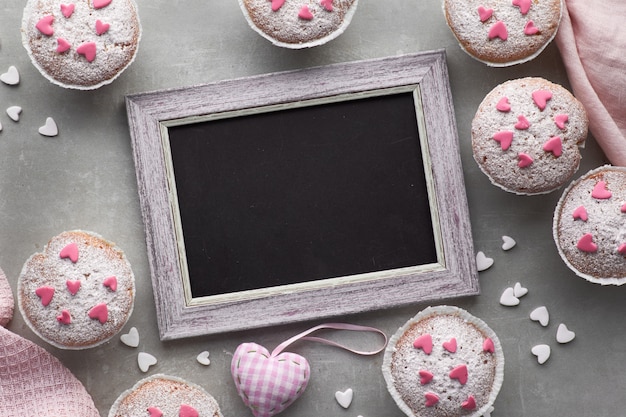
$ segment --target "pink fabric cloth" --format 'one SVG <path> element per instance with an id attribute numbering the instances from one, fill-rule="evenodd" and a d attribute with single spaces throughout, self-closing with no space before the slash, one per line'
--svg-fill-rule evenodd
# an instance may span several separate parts
<path id="1" fill-rule="evenodd" d="M 561 53 L 574 94 L 584 105 L 588 113 L 590 124 L 590 130 L 612 165 L 626 166 L 626 0 L 565 0 L 565 7 L 562 20 L 556 38 L 556 42 Z"/>

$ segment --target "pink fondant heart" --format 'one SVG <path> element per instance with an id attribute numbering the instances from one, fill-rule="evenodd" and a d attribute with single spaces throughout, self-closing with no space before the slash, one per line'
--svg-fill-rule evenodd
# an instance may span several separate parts
<path id="1" fill-rule="evenodd" d="M 61 53 L 65 52 L 71 48 L 71 44 L 69 42 L 62 38 L 57 38 L 57 46 L 58 44 L 56 51 L 57 53 Z"/>
<path id="2" fill-rule="evenodd" d="M 71 243 L 67 245 L 60 251 L 59 255 L 61 259 L 67 259 L 69 258 L 75 264 L 78 260 L 79 256 L 79 252 L 78 247 L 76 243 Z"/>
<path id="3" fill-rule="evenodd" d="M 608 199 L 612 197 L 612 192 L 607 189 L 606 186 L 606 182 L 604 181 L 599 181 L 594 187 L 592 191 L 591 196 L 596 199 Z"/>
<path id="4" fill-rule="evenodd" d="M 76 51 L 79 54 L 85 56 L 88 62 L 92 62 L 95 59 L 96 55 L 96 44 L 93 42 L 86 42 L 80 45 L 79 45 Z"/>
<path id="5" fill-rule="evenodd" d="M 624 256 L 626 256 L 626 243 L 622 243 L 618 248 L 618 253 Z"/>
<path id="6" fill-rule="evenodd" d="M 479 6 L 478 9 L 478 14 L 481 21 L 482 22 L 484 22 L 491 18 L 493 14 L 493 9 L 482 7 L 484 6 Z"/>
<path id="7" fill-rule="evenodd" d="M 521 130 L 526 130 L 530 127 L 530 123 L 524 115 L 519 115 L 518 117 L 518 121 L 514 126 L 516 129 Z"/>
<path id="8" fill-rule="evenodd" d="M 509 99 L 506 97 L 502 97 L 498 102 L 496 105 L 496 109 L 501 112 L 509 112 L 511 109 L 510 102 L 509 104 Z"/>
<path id="9" fill-rule="evenodd" d="M 495 352 L 495 348 L 493 340 L 490 338 L 486 338 L 483 343 L 483 352 L 493 353 Z"/>
<path id="10" fill-rule="evenodd" d="M 314 16 L 308 7 L 308 5 L 303 5 L 298 14 L 298 16 L 300 19 L 307 20 L 311 20 L 315 17 Z"/>
<path id="11" fill-rule="evenodd" d="M 512 5 L 519 7 L 522 14 L 522 15 L 526 15 L 530 9 L 531 5 L 531 0 L 512 0 Z"/>
<path id="12" fill-rule="evenodd" d="M 54 33 L 54 29 L 52 28 L 52 24 L 54 20 L 54 16 L 52 15 L 48 15 L 43 17 L 37 22 L 36 27 L 41 33 L 47 36 L 52 36 Z"/>
<path id="13" fill-rule="evenodd" d="M 162 417 L 163 415 L 162 411 L 159 408 L 155 407 L 150 407 L 146 410 L 150 413 L 149 417 Z"/>
<path id="14" fill-rule="evenodd" d="M 271 5 L 272 11 L 278 11 L 283 5 L 285 1 L 286 0 L 271 0 Z"/>
<path id="15" fill-rule="evenodd" d="M 510 131 L 498 131 L 500 132 L 496 132 L 493 136 L 493 139 L 498 142 L 499 142 L 502 150 L 508 150 L 512 143 L 514 132 Z"/>
<path id="16" fill-rule="evenodd" d="M 556 136 L 555 136 L 546 141 L 543 146 L 543 150 L 547 152 L 551 152 L 555 157 L 558 157 L 562 155 L 562 141 L 560 137 Z"/>
<path id="17" fill-rule="evenodd" d="M 597 245 L 593 243 L 593 237 L 591 233 L 586 233 L 588 234 L 583 235 L 579 241 L 578 240 L 577 247 L 578 249 L 584 252 L 593 253 L 597 251 Z"/>
<path id="18" fill-rule="evenodd" d="M 96 9 L 104 8 L 110 4 L 112 0 L 93 0 L 93 7 Z"/>
<path id="19" fill-rule="evenodd" d="M 423 385 L 427 384 L 433 379 L 434 375 L 430 372 L 426 370 L 420 370 L 419 372 L 420 380 L 420 384 Z"/>
<path id="20" fill-rule="evenodd" d="M 56 317 L 57 321 L 62 324 L 69 325 L 71 322 L 71 316 L 68 310 L 62 310 L 59 316 Z"/>
<path id="21" fill-rule="evenodd" d="M 65 18 L 70 18 L 74 12 L 75 8 L 75 5 L 73 4 L 61 4 L 60 7 L 62 13 Z"/>
<path id="22" fill-rule="evenodd" d="M 537 90 L 532 93 L 532 99 L 539 109 L 543 111 L 546 107 L 548 99 L 549 101 L 552 97 L 552 92 L 548 90 Z"/>
<path id="23" fill-rule="evenodd" d="M 461 407 L 466 410 L 473 410 L 476 408 L 476 404 L 475 399 L 471 394 L 470 396 L 468 396 L 467 400 L 462 403 Z"/>
<path id="24" fill-rule="evenodd" d="M 106 304 L 104 303 L 100 303 L 93 307 L 89 310 L 88 315 L 91 319 L 95 319 L 99 320 L 101 324 L 107 323 L 106 322 L 108 318 L 108 308 Z"/>
<path id="25" fill-rule="evenodd" d="M 321 0 L 320 3 L 327 11 L 333 11 L 333 0 Z"/>
<path id="26" fill-rule="evenodd" d="M 532 157 L 526 153 L 520 152 L 518 155 L 518 166 L 521 168 L 525 168 L 529 166 L 534 162 Z"/>
<path id="27" fill-rule="evenodd" d="M 413 347 L 417 349 L 421 349 L 428 355 L 430 355 L 432 351 L 433 344 L 432 340 L 432 336 L 429 334 L 425 334 L 416 338 L 414 342 L 413 343 Z"/>
<path id="28" fill-rule="evenodd" d="M 534 35 L 540 32 L 538 28 L 537 28 L 532 20 L 530 20 L 525 24 L 524 29 L 524 34 L 530 36 Z"/>
<path id="29" fill-rule="evenodd" d="M 489 30 L 488 34 L 488 38 L 491 40 L 496 38 L 500 38 L 501 40 L 506 41 L 508 38 L 508 31 L 506 25 L 501 21 L 497 21 L 497 22 L 493 24 Z"/>
<path id="30" fill-rule="evenodd" d="M 426 392 L 428 393 L 425 393 L 425 406 L 428 407 L 432 407 L 436 405 L 439 401 L 439 397 L 434 393 L 430 392 Z"/>
<path id="31" fill-rule="evenodd" d="M 620 209 L 622 213 L 626 213 L 626 203 L 624 203 L 621 207 L 621 209 Z"/>
<path id="32" fill-rule="evenodd" d="M 468 378 L 468 370 L 466 365 L 462 364 L 454 368 L 450 371 L 449 376 L 451 379 L 455 379 L 459 381 L 462 385 L 466 385 Z"/>
<path id="33" fill-rule="evenodd" d="M 179 413 L 179 417 L 199 417 L 199 415 L 198 411 L 194 408 L 188 405 L 183 404 L 180 408 Z"/>
<path id="34" fill-rule="evenodd" d="M 448 341 L 443 343 L 443 345 L 444 349 L 451 353 L 455 353 L 457 349 L 457 342 L 455 338 L 452 338 Z"/>
<path id="35" fill-rule="evenodd" d="M 310 366 L 305 358 L 293 353 L 285 352 L 272 356 L 264 347 L 254 343 L 243 343 L 236 349 L 231 364 L 231 371 L 238 393 L 244 402 L 253 412 L 256 417 L 271 417 L 281 412 L 302 395 L 308 383 L 310 375 Z"/>
<path id="36" fill-rule="evenodd" d="M 569 122 L 568 121 L 568 115 L 566 114 L 557 114 L 556 116 L 555 114 L 554 120 L 556 125 L 560 130 L 564 130 L 565 128 L 565 123 Z"/>
<path id="37" fill-rule="evenodd" d="M 573 211 L 572 215 L 574 220 L 581 220 L 585 222 L 588 220 L 588 214 L 584 206 L 581 205 Z"/>
<path id="38" fill-rule="evenodd" d="M 67 288 L 72 295 L 76 295 L 76 294 L 79 290 L 81 286 L 81 281 L 77 280 L 73 281 L 74 280 L 67 280 L 66 283 Z"/>
<path id="39" fill-rule="evenodd" d="M 103 280 L 103 284 L 104 286 L 109 288 L 110 290 L 114 292 L 117 291 L 117 279 L 115 276 L 111 276 L 109 277 L 108 277 Z"/>
<path id="40" fill-rule="evenodd" d="M 98 19 L 97 21 L 96 19 L 96 26 L 95 24 L 96 34 L 99 36 L 105 33 L 109 30 L 110 26 L 110 24 L 109 23 L 105 23 Z"/>
<path id="41" fill-rule="evenodd" d="M 41 299 L 41 302 L 43 306 L 48 306 L 50 303 L 54 295 L 55 289 L 52 287 L 47 286 L 43 286 L 41 287 L 40 287 L 35 290 L 35 294 Z"/>

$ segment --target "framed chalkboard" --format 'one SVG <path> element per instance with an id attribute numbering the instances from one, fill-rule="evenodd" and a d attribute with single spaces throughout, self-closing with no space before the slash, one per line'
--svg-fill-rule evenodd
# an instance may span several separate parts
<path id="1" fill-rule="evenodd" d="M 160 332 L 162 340 L 302 321 L 478 293 L 477 274 L 444 51 L 429 52 L 249 77 L 186 88 L 130 95 L 126 101 Z"/>

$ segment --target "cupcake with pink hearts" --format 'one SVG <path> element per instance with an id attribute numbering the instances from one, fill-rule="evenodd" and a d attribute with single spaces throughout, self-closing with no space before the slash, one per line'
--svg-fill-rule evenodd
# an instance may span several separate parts
<path id="1" fill-rule="evenodd" d="M 382 370 L 389 392 L 401 410 L 409 417 L 449 417 L 464 416 L 479 417 L 490 410 L 500 390 L 504 376 L 504 355 L 498 336 L 485 322 L 462 309 L 452 306 L 437 306 L 424 309 L 399 329 L 390 340 L 385 352 Z"/>
<path id="2" fill-rule="evenodd" d="M 621 285 L 626 283 L 626 168 L 606 165 L 590 171 L 570 184 L 561 197 L 556 207 L 553 222 L 553 237 L 560 255 L 567 266 L 579 276 L 591 282 L 603 285 Z"/>
<path id="3" fill-rule="evenodd" d="M 134 61 L 141 35 L 141 26 L 134 0 L 28 0 L 24 10 L 22 24 L 22 41 L 35 67 L 48 79 L 53 83 L 63 87 L 84 90 L 92 90 L 112 82 Z"/>

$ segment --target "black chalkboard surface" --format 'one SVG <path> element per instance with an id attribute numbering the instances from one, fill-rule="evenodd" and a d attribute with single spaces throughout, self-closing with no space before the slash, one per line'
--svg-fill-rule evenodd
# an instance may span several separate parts
<path id="1" fill-rule="evenodd" d="M 384 95 L 247 115 L 169 127 L 168 132 L 192 296 L 201 297 L 435 263 L 437 255 L 418 129 L 414 95 L 410 92 Z"/>

